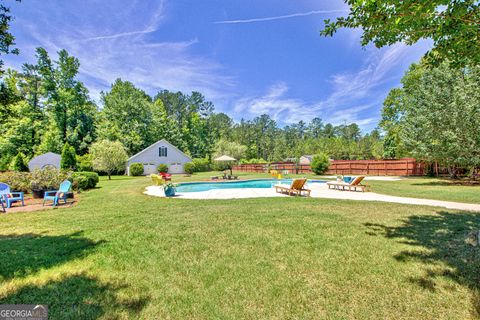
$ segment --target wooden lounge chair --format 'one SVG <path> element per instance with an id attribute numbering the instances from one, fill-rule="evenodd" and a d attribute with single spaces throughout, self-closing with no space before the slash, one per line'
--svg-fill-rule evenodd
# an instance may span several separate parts
<path id="1" fill-rule="evenodd" d="M 328 188 L 331 189 L 341 190 L 356 191 L 359 189 L 363 192 L 365 191 L 366 186 L 361 184 L 361 183 L 365 177 L 366 176 L 359 176 L 355 178 L 350 182 L 348 183 L 342 181 L 338 182 L 337 181 L 331 182 L 327 182 Z"/>
<path id="2" fill-rule="evenodd" d="M 300 196 L 303 192 L 306 196 L 310 196 L 311 190 L 303 188 L 307 180 L 307 179 L 302 178 L 304 179 L 297 179 L 293 180 L 291 185 L 290 186 L 286 185 L 276 185 L 275 188 L 277 193 L 286 193 L 289 195 L 295 195 Z"/>

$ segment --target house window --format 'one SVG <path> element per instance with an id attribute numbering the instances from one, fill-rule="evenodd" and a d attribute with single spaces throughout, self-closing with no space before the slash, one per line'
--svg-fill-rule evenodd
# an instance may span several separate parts
<path id="1" fill-rule="evenodd" d="M 159 150 L 159 157 L 167 157 L 167 148 L 165 147 L 160 147 Z"/>

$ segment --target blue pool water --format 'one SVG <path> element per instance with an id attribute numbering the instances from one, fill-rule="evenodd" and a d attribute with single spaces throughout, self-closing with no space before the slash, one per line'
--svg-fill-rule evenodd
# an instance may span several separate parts
<path id="1" fill-rule="evenodd" d="M 186 183 L 182 183 L 177 186 L 176 191 L 180 193 L 185 192 L 197 192 L 213 190 L 218 189 L 232 189 L 255 188 L 271 188 L 278 184 L 292 184 L 292 179 L 260 179 L 258 180 L 230 181 L 231 182 L 202 182 Z M 324 183 L 327 181 L 319 180 L 308 180 L 308 183 Z"/>

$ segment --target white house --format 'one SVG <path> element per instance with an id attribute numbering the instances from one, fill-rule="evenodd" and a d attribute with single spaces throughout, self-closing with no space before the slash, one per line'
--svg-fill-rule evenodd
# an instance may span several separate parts
<path id="1" fill-rule="evenodd" d="M 37 156 L 31 159 L 28 164 L 29 170 L 32 171 L 37 168 L 42 169 L 46 167 L 54 167 L 60 169 L 61 155 L 55 153 L 49 152 L 46 153 L 38 156 Z"/>
<path id="2" fill-rule="evenodd" d="M 313 159 L 313 155 L 304 155 L 299 158 L 299 164 L 304 165 L 310 165 Z"/>
<path id="3" fill-rule="evenodd" d="M 184 173 L 184 164 L 192 161 L 192 159 L 176 147 L 167 141 L 162 139 L 136 154 L 131 157 L 127 160 L 127 173 L 129 174 L 130 165 L 133 163 L 141 163 L 144 167 L 144 175 L 157 173 L 157 166 L 160 164 L 166 164 L 168 167 L 168 172 L 173 174 L 178 173 Z"/>

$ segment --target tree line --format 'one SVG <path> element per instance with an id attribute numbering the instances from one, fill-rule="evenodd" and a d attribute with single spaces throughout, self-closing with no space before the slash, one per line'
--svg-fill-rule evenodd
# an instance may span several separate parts
<path id="1" fill-rule="evenodd" d="M 166 139 L 194 158 L 208 159 L 224 153 L 250 162 L 292 160 L 304 154 L 326 153 L 332 159 L 345 159 L 396 158 L 411 156 L 426 162 L 435 162 L 448 167 L 454 177 L 458 172 L 458 168 L 469 169 L 474 175 L 480 166 L 480 95 L 480 81 L 478 41 L 472 41 L 480 35 L 478 9 L 480 5 L 474 1 L 454 2 L 445 5 L 439 0 L 434 1 L 436 5 L 401 2 L 381 5 L 372 2 L 366 6 L 345 0 L 351 6 L 348 15 L 333 22 L 327 20 L 321 35 L 331 36 L 340 28 L 362 28 L 362 46 L 372 42 L 379 47 L 403 41 L 411 45 L 424 37 L 434 39 L 434 47 L 420 62 L 411 66 L 401 81 L 401 88 L 393 88 L 385 100 L 379 129 L 364 135 L 355 123 L 335 126 L 316 117 L 307 123 L 302 121 L 282 127 L 268 115 L 262 115 L 251 120 L 242 119 L 238 123 L 224 113 L 216 113 L 213 105 L 199 92 L 186 93 L 163 90 L 151 96 L 130 82 L 118 79 L 112 84 L 110 90 L 102 93 L 99 105 L 90 97 L 88 89 L 78 78 L 80 62 L 65 50 L 58 52 L 57 60 L 53 60 L 44 48 L 37 48 L 35 63 L 26 63 L 18 70 L 5 70 L 0 58 L 0 170 L 24 166 L 24 160 L 48 151 L 68 153 L 70 161 L 75 157 L 88 160 L 94 141 L 117 141 L 128 155 L 133 155 L 157 140 Z M 9 8 L 0 3 L 0 55 L 20 53 L 9 29 L 12 18 Z"/>
<path id="2" fill-rule="evenodd" d="M 247 159 L 262 159 L 266 161 L 280 161 L 322 151 L 337 159 L 361 159 L 382 157 L 382 139 L 377 129 L 364 136 L 356 123 L 334 126 L 315 117 L 309 124 L 302 121 L 281 128 L 269 115 L 262 115 L 251 120 L 242 120 L 237 123 L 225 113 L 216 113 L 213 104 L 197 91 L 188 94 L 163 90 L 152 96 L 130 82 L 118 79 L 112 84 L 110 90 L 102 93 L 100 106 L 90 97 L 88 89 L 78 78 L 80 61 L 65 50 L 59 51 L 55 61 L 44 48 L 37 48 L 35 63 L 25 63 L 20 70 L 7 69 L 0 83 L 0 169 L 5 170 L 11 168 L 14 158 L 19 154 L 27 158 L 47 152 L 60 153 L 66 143 L 79 156 L 87 155 L 93 142 L 103 140 L 120 141 L 130 156 L 142 150 L 160 139 L 166 139 L 194 158 L 210 158 L 220 151 L 231 152 L 232 147 L 242 151 L 236 156 Z M 226 141 L 230 149 L 224 151 Z"/>

